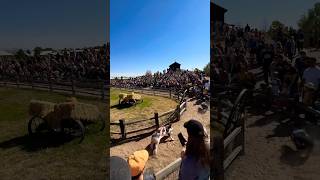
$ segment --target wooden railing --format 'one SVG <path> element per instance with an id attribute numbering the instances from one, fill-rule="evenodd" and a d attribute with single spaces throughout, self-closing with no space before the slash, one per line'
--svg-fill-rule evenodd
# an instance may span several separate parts
<path id="1" fill-rule="evenodd" d="M 224 180 L 225 178 L 225 172 L 232 162 L 236 159 L 238 155 L 244 155 L 245 153 L 245 134 L 244 136 L 245 130 L 245 118 L 242 118 L 241 122 L 241 126 L 233 130 L 231 134 L 224 139 L 222 136 L 217 136 L 213 137 L 213 153 L 212 155 L 214 160 L 212 170 L 213 174 L 213 178 L 216 180 Z"/>
<path id="2" fill-rule="evenodd" d="M 125 119 L 121 119 L 117 122 L 112 122 L 111 121 L 110 126 L 116 126 L 118 127 L 119 131 L 118 132 L 112 131 L 111 130 L 110 135 L 120 135 L 122 140 L 123 140 L 127 139 L 129 135 L 134 134 L 137 136 L 142 135 L 146 133 L 150 133 L 149 129 L 150 130 L 153 131 L 160 127 L 160 126 L 175 122 L 180 120 L 180 116 L 186 111 L 186 103 L 185 101 L 180 105 L 176 105 L 178 106 L 174 109 L 170 110 L 160 115 L 156 112 L 155 112 L 153 117 L 147 119 L 131 121 L 127 122 L 126 121 Z M 144 127 L 140 129 L 128 130 L 130 126 Z M 109 128 L 112 130 L 117 128 Z M 145 127 L 147 125 L 145 124 L 149 124 L 149 126 Z M 162 121 L 160 120 L 163 119 Z"/>
<path id="3" fill-rule="evenodd" d="M 163 180 L 176 179 L 174 180 L 178 179 L 179 173 L 181 162 L 181 158 L 176 159 L 174 162 L 171 163 L 167 166 L 155 174 L 157 180 Z"/>
<path id="4" fill-rule="evenodd" d="M 219 100 L 218 104 L 217 111 L 212 110 L 212 113 L 217 115 L 212 115 L 212 122 L 216 123 L 210 125 L 215 129 L 214 125 L 220 124 L 224 126 L 223 132 L 214 132 L 215 136 L 212 139 L 212 145 L 213 143 L 212 152 L 213 161 L 212 164 L 212 175 L 215 180 L 225 180 L 225 173 L 227 169 L 236 158 L 240 155 L 244 155 L 245 151 L 245 135 L 246 105 L 246 101 L 248 90 L 245 89 L 240 92 L 233 105 L 231 102 L 226 102 L 223 100 Z M 229 109 L 231 111 L 220 111 L 223 104 L 227 110 Z"/>
<path id="5" fill-rule="evenodd" d="M 45 81 L 41 81 L 33 80 L 29 81 L 11 80 L 0 80 L 0 86 L 7 87 L 12 87 L 23 88 L 41 90 L 47 90 L 51 92 L 59 92 L 66 93 L 74 95 L 78 95 L 95 97 L 99 98 L 103 100 L 107 100 L 108 91 L 109 87 L 106 81 L 95 80 L 77 81 L 69 80 L 71 81 L 57 81 L 53 80 Z"/>

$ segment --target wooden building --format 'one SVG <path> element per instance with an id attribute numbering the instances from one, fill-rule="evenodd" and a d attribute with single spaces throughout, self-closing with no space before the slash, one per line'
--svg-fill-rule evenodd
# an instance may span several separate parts
<path id="1" fill-rule="evenodd" d="M 210 19 L 211 27 L 214 28 L 210 30 L 214 32 L 219 28 L 219 26 L 223 25 L 225 22 L 225 14 L 227 11 L 228 10 L 214 3 L 213 4 L 213 0 L 211 0 L 210 5 Z"/>
<path id="2" fill-rule="evenodd" d="M 181 64 L 180 64 L 176 62 L 175 62 L 169 66 L 169 69 L 175 71 L 180 69 Z"/>

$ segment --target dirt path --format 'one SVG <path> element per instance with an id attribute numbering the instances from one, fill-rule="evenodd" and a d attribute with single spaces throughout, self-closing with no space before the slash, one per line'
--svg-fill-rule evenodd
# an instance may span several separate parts
<path id="1" fill-rule="evenodd" d="M 205 113 L 198 113 L 198 105 L 194 105 L 195 101 L 187 101 L 187 111 L 183 113 L 180 121 L 173 124 L 173 135 L 174 141 L 169 141 L 160 144 L 157 157 L 150 157 L 146 167 L 152 167 L 156 173 L 157 172 L 168 165 L 175 160 L 180 157 L 180 153 L 182 148 L 177 136 L 179 132 L 182 132 L 185 137 L 187 137 L 187 133 L 183 125 L 184 123 L 192 118 L 198 120 L 204 124 L 209 134 L 210 118 L 210 111 L 206 111 Z M 143 149 L 149 145 L 150 141 L 150 137 L 148 137 L 136 142 L 135 141 L 114 147 L 110 149 L 110 156 L 119 156 L 126 159 L 131 154 L 135 151 Z"/>
<path id="2" fill-rule="evenodd" d="M 246 138 L 245 155 L 237 158 L 228 169 L 226 175 L 228 180 L 271 180 L 314 180 L 320 178 L 320 126 L 306 126 L 306 131 L 314 138 L 315 144 L 313 148 L 301 151 L 297 151 L 293 143 L 289 138 L 290 128 L 285 122 L 288 120 L 280 113 L 274 113 L 270 112 L 269 115 L 252 115 L 247 121 L 247 127 L 245 136 Z"/>

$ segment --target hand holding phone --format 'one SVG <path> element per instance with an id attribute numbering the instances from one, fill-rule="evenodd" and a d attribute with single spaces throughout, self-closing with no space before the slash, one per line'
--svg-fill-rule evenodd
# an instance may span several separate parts
<path id="1" fill-rule="evenodd" d="M 178 136 L 180 142 L 182 146 L 185 146 L 187 142 L 187 141 L 182 134 L 183 133 L 179 133 Z"/>

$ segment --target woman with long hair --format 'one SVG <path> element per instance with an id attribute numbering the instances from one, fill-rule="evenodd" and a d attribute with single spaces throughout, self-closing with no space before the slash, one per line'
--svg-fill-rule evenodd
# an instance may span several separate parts
<path id="1" fill-rule="evenodd" d="M 181 156 L 182 160 L 179 175 L 179 180 L 205 180 L 209 179 L 210 175 L 210 148 L 209 139 L 207 134 L 202 124 L 198 121 L 194 120 L 190 120 L 183 125 L 187 129 L 188 135 L 188 140 L 185 149 L 181 152 Z"/>

